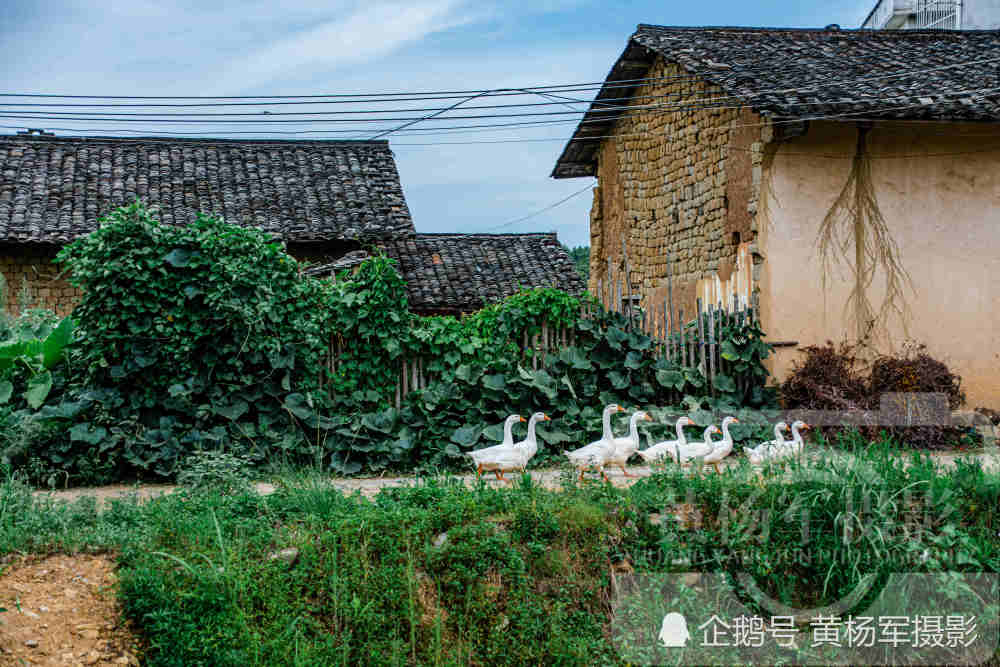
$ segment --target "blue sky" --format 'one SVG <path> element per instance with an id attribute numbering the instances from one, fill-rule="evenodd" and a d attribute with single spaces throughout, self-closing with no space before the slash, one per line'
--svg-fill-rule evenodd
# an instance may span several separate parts
<path id="1" fill-rule="evenodd" d="M 486 89 L 602 81 L 638 23 L 673 25 L 733 25 L 819 28 L 830 23 L 857 28 L 875 0 L 804 1 L 629 2 L 617 3 L 559 0 L 496 3 L 485 0 L 416 0 L 408 2 L 318 0 L 305 2 L 117 0 L 7 0 L 0 12 L 0 41 L 6 63 L 0 72 L 0 92 L 123 95 L 288 95 L 401 91 Z M 417 230 L 425 232 L 554 231 L 569 245 L 587 245 L 590 196 L 585 193 L 552 210 L 515 225 L 498 226 L 544 208 L 594 182 L 590 179 L 552 180 L 548 175 L 574 125 L 568 123 L 554 126 L 432 136 L 402 135 L 390 137 Z M 114 123 L 33 121 L 32 126 L 99 127 L 114 135 Z M 213 137 L 212 127 L 191 126 L 186 132 Z M 161 130 L 177 128 L 150 123 L 141 129 Z"/>

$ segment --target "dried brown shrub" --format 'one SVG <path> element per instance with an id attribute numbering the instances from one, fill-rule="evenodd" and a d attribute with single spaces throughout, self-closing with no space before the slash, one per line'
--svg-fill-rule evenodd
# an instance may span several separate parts
<path id="1" fill-rule="evenodd" d="M 877 423 L 874 413 L 882 409 L 882 396 L 892 393 L 937 393 L 945 395 L 950 411 L 964 404 L 965 395 L 961 388 L 961 378 L 950 370 L 946 364 L 930 356 L 924 345 L 906 345 L 900 354 L 879 356 L 869 365 L 864 364 L 853 346 L 844 343 L 838 347 L 829 341 L 823 346 L 804 347 L 805 358 L 794 365 L 792 372 L 778 390 L 783 406 L 788 409 L 824 410 L 841 412 L 843 424 L 853 424 L 866 438 L 875 439 L 883 430 L 907 446 L 920 449 L 941 449 L 960 445 L 965 430 L 947 425 L 947 414 L 942 417 L 942 425 L 892 426 Z M 819 429 L 828 437 L 847 427 L 841 426 L 826 426 Z"/>

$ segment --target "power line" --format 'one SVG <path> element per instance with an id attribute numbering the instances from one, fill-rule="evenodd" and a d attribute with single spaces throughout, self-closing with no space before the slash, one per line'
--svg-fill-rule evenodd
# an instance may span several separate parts
<path id="1" fill-rule="evenodd" d="M 174 100 L 204 99 L 219 100 L 292 100 L 284 102 L 248 102 L 239 104 L 246 105 L 355 103 L 366 101 L 413 101 L 419 99 L 445 99 L 515 95 L 542 92 L 579 92 L 572 90 L 631 88 L 638 84 L 662 81 L 704 79 L 703 74 L 686 74 L 663 77 L 649 77 L 611 81 L 562 84 L 516 88 L 505 88 L 459 91 L 440 91 L 377 93 L 244 96 L 118 96 L 18 93 L 0 93 L 0 98 L 12 98 L 16 97 L 53 99 Z M 889 80 L 955 68 L 1000 62 L 999 57 L 952 63 L 929 68 L 925 67 L 906 70 L 895 70 L 890 73 L 832 81 L 805 86 L 768 89 L 749 94 L 724 96 L 720 99 L 783 93 L 806 92 L 841 83 L 880 80 Z M 93 107 L 142 106 L 236 106 L 228 103 L 162 104 L 146 104 L 124 105 L 113 103 L 85 105 Z M 734 75 L 747 76 L 750 70 L 733 70 Z M 37 106 L 72 106 L 69 104 L 40 104 Z M 15 103 L 14 106 L 27 106 L 27 103 Z"/>
<path id="2" fill-rule="evenodd" d="M 552 204 L 542 209 L 522 217 L 494 226 L 485 228 L 480 231 L 490 231 L 511 226 L 537 216 L 555 208 L 567 202 L 593 187 L 591 184 Z"/>
<path id="3" fill-rule="evenodd" d="M 408 99 L 414 96 L 438 96 L 437 99 L 445 99 L 446 94 L 452 98 L 485 94 L 492 95 L 520 95 L 526 90 L 537 91 L 568 92 L 561 89 L 586 87 L 601 88 L 608 84 L 607 80 L 581 83 L 557 84 L 516 88 L 505 88 L 447 91 L 412 91 L 364 93 L 347 94 L 343 93 L 288 95 L 212 96 L 133 96 L 111 95 L 84 95 L 41 93 L 0 93 L 0 97 L 19 97 L 45 99 L 93 99 L 136 100 L 273 100 L 298 100 L 376 98 L 399 98 Z M 627 87 L 643 82 L 671 80 L 688 80 L 700 77 L 696 74 L 650 77 L 615 80 L 610 87 Z"/>
<path id="4" fill-rule="evenodd" d="M 471 129 L 477 131 L 496 131 L 500 129 L 519 127 L 537 127 L 565 123 L 576 123 L 577 119 L 561 119 L 562 120 L 526 121 L 511 123 L 498 123 L 463 125 L 433 128 L 407 128 L 406 132 L 422 133 L 422 136 L 432 136 L 431 133 L 450 134 L 445 130 Z M 614 137 L 639 136 L 646 133 L 633 133 L 613 135 L 594 135 L 585 137 L 506 139 L 459 142 L 395 143 L 394 146 L 416 146 L 517 143 L 548 141 L 591 141 Z M 699 105 L 686 103 L 667 105 L 637 105 L 621 107 L 622 111 L 646 111 L 650 113 L 670 113 L 687 110 L 702 109 L 741 109 L 749 105 L 719 105 L 715 104 Z M 774 124 L 869 114 L 886 113 L 897 110 L 932 106 L 956 100 L 940 100 L 936 102 L 887 107 L 859 112 L 820 115 L 781 121 L 769 121 Z M 274 130 L 238 131 L 218 131 L 217 134 L 294 134 L 318 134 L 355 133 L 359 130 L 343 130 L 326 129 L 287 131 Z M 1000 88 L 937 92 L 939 96 L 977 96 L 996 91 Z M 59 127 L 50 129 L 73 132 L 136 132 L 138 130 L 101 128 L 68 128 Z M 879 97 L 840 99 L 837 104 L 847 104 L 870 101 Z M 788 104 L 798 106 L 813 106 L 828 103 L 816 102 L 799 102 Z M 579 124 L 606 122 L 605 118 L 595 119 L 584 118 Z M 761 127 L 763 123 L 730 125 L 730 127 Z M 159 131 L 165 134 L 189 136 L 193 133 L 178 133 Z M 496 116 L 498 118 L 517 117 L 516 113 Z M 23 129 L 23 126 L 3 125 L 8 129 Z M 141 130 L 140 132 L 156 133 L 156 131 Z M 372 132 L 377 130 L 370 129 L 362 131 Z M 871 120 L 885 120 L 876 117 Z"/>

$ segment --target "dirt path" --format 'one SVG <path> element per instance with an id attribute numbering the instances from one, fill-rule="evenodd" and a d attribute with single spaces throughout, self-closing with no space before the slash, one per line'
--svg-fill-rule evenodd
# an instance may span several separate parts
<path id="1" fill-rule="evenodd" d="M 132 497 L 145 500 L 173 492 L 178 487 L 164 484 L 149 484 L 145 485 L 118 485 L 99 487 L 85 487 L 56 491 L 37 491 L 35 496 L 51 498 L 56 501 L 72 501 L 88 496 L 96 499 L 98 506 L 102 507 L 111 500 Z M 414 476 L 350 478 L 331 478 L 334 487 L 346 493 L 360 492 L 366 497 L 373 497 L 383 488 L 406 486 L 416 484 L 420 478 Z M 932 457 L 943 467 L 953 466 L 956 460 L 974 458 L 980 461 L 987 470 L 1000 470 L 1000 453 L 994 451 L 982 452 L 951 452 L 932 453 Z M 608 476 L 616 487 L 628 487 L 640 478 L 650 475 L 653 471 L 647 466 L 628 466 L 628 473 L 634 477 L 625 477 L 620 469 L 608 469 Z M 549 489 L 559 489 L 564 471 L 559 469 L 538 469 L 529 471 L 535 483 Z M 274 492 L 275 485 L 268 482 L 257 482 L 255 486 L 258 493 L 265 496 Z M 474 474 L 453 476 L 468 486 L 472 486 L 476 479 Z M 738 465 L 737 457 L 730 457 L 724 462 L 724 466 Z M 484 478 L 494 485 L 503 484 L 492 477 Z"/>
<path id="2" fill-rule="evenodd" d="M 115 583 L 114 564 L 110 556 L 72 555 L 57 555 L 42 559 L 23 557 L 7 564 L 0 579 L 0 607 L 7 610 L 0 614 L 0 665 L 91 665 L 106 666 L 137 665 L 136 640 L 128 628 L 121 624 L 113 589 Z"/>

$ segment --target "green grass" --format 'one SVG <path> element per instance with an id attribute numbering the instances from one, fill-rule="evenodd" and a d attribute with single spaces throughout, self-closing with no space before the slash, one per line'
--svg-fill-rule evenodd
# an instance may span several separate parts
<path id="1" fill-rule="evenodd" d="M 888 443 L 845 442 L 846 455 L 766 470 L 762 477 L 745 465 L 722 473 L 700 475 L 665 469 L 624 491 L 594 482 L 559 493 L 538 488 L 525 478 L 510 488 L 464 488 L 447 479 L 428 480 L 412 488 L 385 489 L 372 501 L 346 496 L 315 475 L 292 475 L 268 498 L 238 490 L 226 494 L 210 488 L 180 493 L 148 502 L 118 501 L 99 514 L 91 503 L 53 504 L 9 477 L 0 487 L 0 552 L 111 551 L 119 561 L 120 596 L 124 612 L 144 634 L 149 665 L 560 664 L 622 664 L 611 638 L 611 567 L 663 575 L 677 571 L 748 572 L 767 594 L 789 605 L 814 607 L 837 601 L 869 576 L 884 578 L 894 572 L 1000 572 L 996 511 L 1000 501 L 1000 476 L 966 463 L 942 474 L 921 454 L 898 452 Z M 677 507 L 688 503 L 701 513 L 697 527 L 672 518 Z M 268 558 L 269 554 L 291 546 L 299 550 L 294 564 Z M 666 518 L 660 525 L 649 522 L 651 512 Z M 804 551 L 813 555 L 806 563 L 794 556 Z M 914 533 L 913 517 L 919 517 L 920 533 Z"/>

